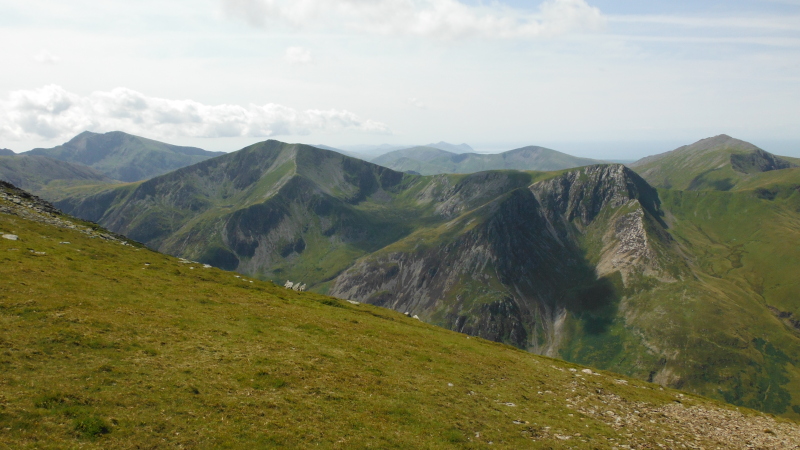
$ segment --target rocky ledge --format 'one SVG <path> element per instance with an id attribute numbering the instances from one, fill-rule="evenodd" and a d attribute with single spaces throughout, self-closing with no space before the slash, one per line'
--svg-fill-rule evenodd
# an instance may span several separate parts
<path id="1" fill-rule="evenodd" d="M 50 203 L 11 184 L 0 180 L 0 213 L 7 214 L 58 227 L 76 230 L 90 237 L 117 242 L 123 245 L 131 245 L 131 241 L 121 236 L 109 232 L 98 226 L 94 227 L 86 225 L 62 213 Z"/>

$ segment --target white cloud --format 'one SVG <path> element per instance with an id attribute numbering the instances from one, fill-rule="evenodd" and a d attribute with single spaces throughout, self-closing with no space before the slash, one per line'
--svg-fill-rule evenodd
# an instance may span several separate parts
<path id="1" fill-rule="evenodd" d="M 288 47 L 285 52 L 285 58 L 288 63 L 295 65 L 300 65 L 309 64 L 312 60 L 312 56 L 310 50 L 302 47 Z"/>
<path id="2" fill-rule="evenodd" d="M 487 6 L 470 6 L 455 0 L 222 0 L 228 14 L 245 19 L 254 26 L 267 27 L 276 24 L 288 24 L 294 27 L 336 27 L 342 24 L 359 31 L 383 35 L 407 35 L 448 39 L 468 37 L 501 38 L 528 38 L 557 35 L 577 31 L 596 31 L 605 27 L 605 18 L 598 8 L 592 7 L 583 0 L 546 0 L 540 5 L 538 13 L 532 14 L 494 2 Z"/>
<path id="3" fill-rule="evenodd" d="M 267 137 L 281 135 L 305 135 L 315 132 L 331 132 L 350 131 L 387 134 L 391 132 L 384 123 L 363 119 L 347 110 L 309 110 L 301 111 L 277 104 L 254 105 L 207 105 L 191 100 L 176 100 L 153 97 L 125 88 L 95 92 L 85 97 L 70 92 L 55 84 L 33 90 L 21 90 L 10 92 L 8 99 L 0 102 L 0 137 L 18 140 L 68 138 L 84 130 L 101 132 L 117 130 L 160 137 Z"/>
<path id="4" fill-rule="evenodd" d="M 408 104 L 420 109 L 427 109 L 427 105 L 423 102 L 417 98 L 409 98 L 408 100 Z"/>
<path id="5" fill-rule="evenodd" d="M 712 28 L 719 29 L 723 28 L 736 29 L 759 29 L 773 32 L 786 31 L 800 31 L 800 15 L 762 15 L 740 16 L 689 16 L 667 15 L 615 15 L 607 17 L 609 22 L 634 24 L 665 25 L 699 28 Z"/>
<path id="6" fill-rule="evenodd" d="M 44 64 L 55 64 L 61 61 L 59 57 L 52 54 L 45 49 L 44 49 L 39 52 L 32 57 L 37 62 Z"/>

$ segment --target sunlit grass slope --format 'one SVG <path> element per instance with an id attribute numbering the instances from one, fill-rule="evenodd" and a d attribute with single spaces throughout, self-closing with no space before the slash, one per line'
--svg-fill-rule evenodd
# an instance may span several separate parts
<path id="1" fill-rule="evenodd" d="M 732 412 L 711 401 L 615 376 L 575 371 L 573 365 L 437 328 L 388 310 L 307 293 L 297 293 L 273 285 L 135 247 L 0 213 L 0 231 L 17 235 L 20 240 L 0 240 L 0 448 L 266 448 L 270 447 L 377 448 L 500 448 L 609 448 L 622 444 L 688 442 L 717 447 L 722 441 L 691 428 L 716 416 L 735 418 L 737 426 L 754 422 L 758 439 L 785 443 L 797 425 Z M 699 422 L 691 418 L 698 411 L 705 415 Z M 752 441 L 739 430 L 729 433 Z"/>

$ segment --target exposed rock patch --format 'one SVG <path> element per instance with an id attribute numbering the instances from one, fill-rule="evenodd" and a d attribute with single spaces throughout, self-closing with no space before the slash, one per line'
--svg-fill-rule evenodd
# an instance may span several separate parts
<path id="1" fill-rule="evenodd" d="M 80 224 L 63 214 L 50 203 L 40 198 L 18 188 L 10 183 L 0 181 L 0 213 L 18 216 L 30 220 L 58 227 L 76 230 L 91 237 L 117 242 L 124 245 L 131 245 L 126 238 Z M 6 233 L 3 237 L 7 239 L 16 240 L 5 236 L 14 236 Z"/>

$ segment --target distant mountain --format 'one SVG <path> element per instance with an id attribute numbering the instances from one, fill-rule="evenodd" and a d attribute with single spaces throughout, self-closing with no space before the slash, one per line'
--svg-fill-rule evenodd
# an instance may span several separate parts
<path id="1" fill-rule="evenodd" d="M 467 153 L 457 154 L 437 148 L 429 147 L 417 147 L 390 152 L 372 160 L 373 163 L 404 172 L 412 171 L 424 175 L 429 175 L 445 173 L 472 173 L 490 170 L 502 170 L 506 169 L 540 171 L 551 171 L 604 163 L 603 161 L 576 157 L 541 147 L 530 146 L 497 154 L 487 154 Z"/>
<path id="2" fill-rule="evenodd" d="M 681 147 L 672 151 L 644 158 L 628 165 L 656 187 L 686 190 L 730 190 L 762 173 L 798 167 L 798 159 L 776 156 L 763 150 L 752 144 L 723 134 L 718 136 L 701 140 L 693 144 Z"/>
<path id="3" fill-rule="evenodd" d="M 485 171 L 472 174 L 409 175 L 315 147 L 267 141 L 145 181 L 91 192 L 77 192 L 55 204 L 69 212 L 98 223 L 161 251 L 264 279 L 299 282 L 316 291 L 417 315 L 426 322 L 526 349 L 684 389 L 793 418 L 800 418 L 800 333 L 797 268 L 800 264 L 800 251 L 791 243 L 800 241 L 800 178 L 754 190 L 689 192 L 655 189 L 631 169 L 615 164 L 594 165 L 558 172 Z M 769 177 L 778 170 L 756 174 L 754 178 Z"/>
<path id="4" fill-rule="evenodd" d="M 312 146 L 320 149 L 327 150 L 339 153 L 347 156 L 364 160 L 370 159 L 364 155 L 349 151 L 325 145 L 314 145 Z"/>
<path id="5" fill-rule="evenodd" d="M 473 153 L 475 152 L 473 148 L 467 144 L 463 143 L 458 145 L 452 144 L 443 141 L 439 141 L 441 142 L 428 144 L 424 147 L 438 148 L 437 149 L 448 151 L 448 152 L 460 154 L 461 153 Z"/>
<path id="6" fill-rule="evenodd" d="M 42 156 L 22 155 L 0 156 L 0 180 L 9 182 L 21 188 L 51 200 L 56 200 L 67 194 L 68 187 L 81 185 L 96 185 L 117 183 L 115 181 L 89 167 L 78 164 L 72 164 Z"/>
<path id="7" fill-rule="evenodd" d="M 197 148 L 176 146 L 116 131 L 103 134 L 84 132 L 63 145 L 48 149 L 36 149 L 23 153 L 27 155 L 45 156 L 64 161 L 88 166 L 113 179 L 130 182 L 146 179 L 217 156 L 223 155 L 225 152 L 212 152 Z"/>
<path id="8" fill-rule="evenodd" d="M 7 149 L 0 149 L 0 156 L 13 156 L 17 154 L 11 150 Z"/>

